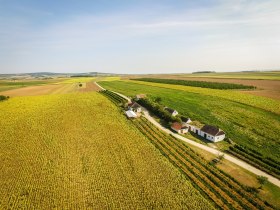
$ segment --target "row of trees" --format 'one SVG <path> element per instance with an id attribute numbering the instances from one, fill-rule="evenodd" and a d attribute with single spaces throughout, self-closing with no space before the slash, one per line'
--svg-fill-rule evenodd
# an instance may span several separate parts
<path id="1" fill-rule="evenodd" d="M 163 105 L 159 104 L 160 100 L 159 98 L 156 98 L 155 101 L 152 100 L 148 98 L 142 98 L 144 99 L 139 99 L 137 102 L 144 107 L 153 113 L 153 114 L 169 123 L 172 122 L 182 122 L 181 118 L 176 116 L 177 117 L 172 116 L 169 112 L 165 110 Z"/>
<path id="2" fill-rule="evenodd" d="M 137 79 L 133 79 L 136 80 L 148 82 L 161 83 L 178 85 L 189 86 L 200 87 L 204 88 L 217 89 L 253 89 L 257 88 L 255 86 L 251 86 L 239 84 L 225 83 L 212 82 L 202 81 L 195 81 L 183 80 L 167 79 L 149 78 L 141 78 Z"/>

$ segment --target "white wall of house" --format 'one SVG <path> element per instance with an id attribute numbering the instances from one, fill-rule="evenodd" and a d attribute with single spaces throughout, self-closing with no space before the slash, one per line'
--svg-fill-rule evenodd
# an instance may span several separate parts
<path id="1" fill-rule="evenodd" d="M 189 130 L 193 132 L 198 134 L 199 136 L 201 131 L 200 130 L 200 129 L 193 125 L 191 125 L 187 124 L 189 128 Z"/>
<path id="2" fill-rule="evenodd" d="M 204 138 L 205 138 L 210 141 L 214 142 L 218 142 L 224 140 L 225 136 L 225 134 L 218 136 L 213 136 L 200 130 L 200 129 L 193 125 L 187 124 L 188 128 L 189 126 L 189 131 L 191 131 L 198 134 L 199 135 Z M 205 135 L 206 133 L 206 137 Z"/>
<path id="3" fill-rule="evenodd" d="M 207 139 L 208 140 L 213 142 L 217 142 L 222 141 L 225 137 L 225 135 L 215 136 L 209 134 L 202 131 L 200 131 L 199 135 Z"/>
<path id="4" fill-rule="evenodd" d="M 219 136 L 215 136 L 215 141 L 213 142 L 218 142 L 224 140 L 225 136 L 225 134 Z"/>
<path id="5" fill-rule="evenodd" d="M 175 109 L 174 112 L 173 111 L 172 116 L 174 116 L 178 115 L 178 113 Z"/>
<path id="6" fill-rule="evenodd" d="M 188 132 L 188 129 L 187 128 L 183 129 L 177 130 L 171 127 L 171 129 L 180 134 L 184 134 Z"/>
<path id="7" fill-rule="evenodd" d="M 188 130 L 189 129 L 185 128 L 180 130 L 182 134 L 184 134 L 188 132 Z"/>

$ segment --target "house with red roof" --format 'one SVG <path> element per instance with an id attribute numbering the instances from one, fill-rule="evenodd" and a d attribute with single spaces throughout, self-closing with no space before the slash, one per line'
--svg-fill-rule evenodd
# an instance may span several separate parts
<path id="1" fill-rule="evenodd" d="M 188 132 L 188 127 L 183 125 L 182 124 L 178 122 L 174 122 L 173 124 L 172 122 L 171 129 L 180 134 L 184 134 Z"/>

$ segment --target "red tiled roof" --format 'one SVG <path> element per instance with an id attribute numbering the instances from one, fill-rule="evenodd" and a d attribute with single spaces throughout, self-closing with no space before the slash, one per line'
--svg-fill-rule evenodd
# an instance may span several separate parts
<path id="1" fill-rule="evenodd" d="M 174 130 L 179 130 L 187 128 L 186 126 L 182 126 L 180 123 L 176 122 L 174 122 L 173 124 L 172 122 L 171 128 L 176 129 Z"/>

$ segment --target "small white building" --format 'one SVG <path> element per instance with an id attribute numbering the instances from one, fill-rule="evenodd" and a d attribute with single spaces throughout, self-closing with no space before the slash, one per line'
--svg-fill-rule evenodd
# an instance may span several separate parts
<path id="1" fill-rule="evenodd" d="M 177 114 L 178 116 L 178 112 L 175 110 L 167 107 L 163 108 L 171 114 L 171 115 L 175 117 Z"/>
<path id="2" fill-rule="evenodd" d="M 206 125 L 201 128 L 200 133 L 199 135 L 205 138 L 210 141 L 214 142 L 218 142 L 223 140 L 225 137 L 225 132 L 222 130 L 214 126 L 208 125 Z"/>
<path id="3" fill-rule="evenodd" d="M 134 112 L 130 110 L 129 110 L 125 112 L 128 118 L 137 118 L 137 114 Z"/>
<path id="4" fill-rule="evenodd" d="M 182 122 L 183 125 L 188 126 L 188 124 L 192 122 L 190 118 L 182 116 L 181 118 Z"/>
<path id="5" fill-rule="evenodd" d="M 188 132 L 188 127 L 181 124 L 182 123 L 175 122 L 171 125 L 171 129 L 175 131 L 180 134 L 184 134 Z"/>
<path id="6" fill-rule="evenodd" d="M 138 103 L 134 102 L 133 102 L 129 104 L 128 105 L 129 110 L 134 111 L 132 112 L 140 113 L 142 111 L 141 107 Z"/>

